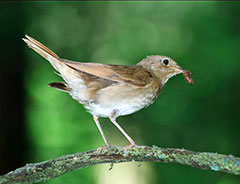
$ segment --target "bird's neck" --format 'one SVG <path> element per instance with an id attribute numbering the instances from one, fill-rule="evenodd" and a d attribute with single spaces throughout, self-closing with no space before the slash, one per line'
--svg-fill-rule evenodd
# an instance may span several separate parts
<path id="1" fill-rule="evenodd" d="M 166 83 L 171 76 L 170 77 L 161 72 L 157 70 L 152 66 L 148 64 L 144 63 L 143 63 L 139 62 L 141 63 L 136 64 L 144 68 L 145 69 L 146 69 L 150 72 L 155 75 L 159 82 L 159 85 L 161 89 Z"/>

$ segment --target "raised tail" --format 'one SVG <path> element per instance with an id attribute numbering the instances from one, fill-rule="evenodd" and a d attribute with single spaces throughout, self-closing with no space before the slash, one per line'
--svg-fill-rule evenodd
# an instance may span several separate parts
<path id="1" fill-rule="evenodd" d="M 24 42 L 26 42 L 29 48 L 33 49 L 35 51 L 43 57 L 48 60 L 57 71 L 61 72 L 61 68 L 64 67 L 65 67 L 64 64 L 56 54 L 45 46 L 36 40 L 25 34 L 26 38 L 22 38 Z"/>

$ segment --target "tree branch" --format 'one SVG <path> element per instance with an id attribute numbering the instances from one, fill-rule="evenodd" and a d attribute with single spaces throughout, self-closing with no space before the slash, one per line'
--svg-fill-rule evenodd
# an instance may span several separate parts
<path id="1" fill-rule="evenodd" d="M 17 169 L 4 175 L 0 176 L 0 184 L 15 183 L 32 183 L 37 182 L 46 181 L 59 176 L 65 173 L 73 170 L 87 167 L 103 163 L 114 163 L 127 162 L 140 161 L 138 162 L 147 161 L 157 162 L 172 163 L 177 163 L 194 167 L 207 170 L 220 171 L 229 173 L 237 175 L 240 175 L 240 158 L 229 155 L 224 155 L 215 153 L 197 152 L 193 152 L 188 150 L 182 149 L 164 148 L 160 148 L 155 146 L 151 147 L 143 146 L 136 146 L 136 147 L 125 149 L 122 147 L 113 147 L 100 150 L 95 150 L 79 153 L 62 156 L 58 158 L 45 161 L 40 163 L 28 164 L 25 166 Z"/>

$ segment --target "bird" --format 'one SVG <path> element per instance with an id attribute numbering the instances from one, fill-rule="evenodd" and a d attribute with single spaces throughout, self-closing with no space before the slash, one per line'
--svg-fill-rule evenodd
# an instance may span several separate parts
<path id="1" fill-rule="evenodd" d="M 129 147 L 137 146 L 135 142 L 116 121 L 117 117 L 131 114 L 148 106 L 154 102 L 158 97 L 163 87 L 169 79 L 178 74 L 184 74 L 184 78 L 190 85 L 194 81 L 189 77 L 190 73 L 188 70 L 184 70 L 170 57 L 159 55 L 154 55 L 148 56 L 136 64 L 134 65 L 122 65 L 106 64 L 90 62 L 77 62 L 61 58 L 48 48 L 41 43 L 27 35 L 22 39 L 28 46 L 50 62 L 54 69 L 57 71 L 64 81 L 60 82 L 52 82 L 48 86 L 67 93 L 68 93 L 76 100 L 85 107 L 86 110 L 91 113 L 98 129 L 105 143 L 105 147 L 111 147 L 102 129 L 99 121 L 99 117 L 108 118 L 117 127 L 130 143 Z"/>

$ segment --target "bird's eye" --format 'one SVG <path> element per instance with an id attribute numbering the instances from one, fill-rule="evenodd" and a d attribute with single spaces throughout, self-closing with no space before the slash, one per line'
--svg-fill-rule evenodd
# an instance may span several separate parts
<path id="1" fill-rule="evenodd" d="M 163 61 L 162 62 L 166 65 L 170 64 L 169 63 L 169 59 L 165 58 L 161 60 Z"/>

